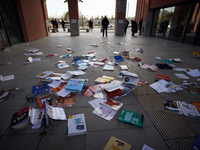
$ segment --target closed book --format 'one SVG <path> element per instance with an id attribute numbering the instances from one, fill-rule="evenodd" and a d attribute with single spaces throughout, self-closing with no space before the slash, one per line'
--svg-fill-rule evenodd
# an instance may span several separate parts
<path id="1" fill-rule="evenodd" d="M 119 117 L 118 120 L 119 121 L 127 123 L 134 125 L 138 127 L 143 127 L 143 123 L 144 115 L 136 112 L 126 110 L 122 109 Z"/>
<path id="2" fill-rule="evenodd" d="M 104 150 L 131 150 L 132 145 L 129 144 L 123 141 L 122 140 L 112 136 L 111 137 L 105 147 Z"/>
<path id="3" fill-rule="evenodd" d="M 30 106 L 27 107 L 23 109 L 18 112 L 14 113 L 12 119 L 11 123 L 11 127 L 15 129 L 20 129 L 29 125 L 30 123 L 31 111 L 32 107 Z"/>
<path id="4" fill-rule="evenodd" d="M 82 134 L 86 134 L 87 129 L 86 126 L 85 117 L 84 113 L 80 114 L 74 115 L 68 117 L 68 128 L 67 135 L 70 136 L 78 135 Z"/>

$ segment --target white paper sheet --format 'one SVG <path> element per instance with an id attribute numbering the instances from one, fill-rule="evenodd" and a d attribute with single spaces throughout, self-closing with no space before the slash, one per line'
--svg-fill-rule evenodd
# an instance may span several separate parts
<path id="1" fill-rule="evenodd" d="M 190 79 L 190 78 L 183 74 L 175 73 L 176 76 L 181 79 Z"/>
<path id="2" fill-rule="evenodd" d="M 47 85 L 51 87 L 54 88 L 58 87 L 61 83 L 61 81 L 54 81 L 51 83 Z"/>
<path id="3" fill-rule="evenodd" d="M 56 94 L 62 97 L 65 97 L 71 93 L 72 92 L 70 92 L 66 90 L 65 89 L 64 87 L 63 89 L 62 89 L 58 92 Z"/>
<path id="4" fill-rule="evenodd" d="M 193 77 L 200 77 L 200 71 L 197 69 L 189 71 L 186 73 L 190 75 Z"/>

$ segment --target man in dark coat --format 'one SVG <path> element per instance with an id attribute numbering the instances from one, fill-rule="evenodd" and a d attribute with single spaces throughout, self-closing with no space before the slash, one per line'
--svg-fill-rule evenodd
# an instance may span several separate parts
<path id="1" fill-rule="evenodd" d="M 93 21 L 90 19 L 89 23 L 88 21 L 89 27 L 89 28 L 92 32 L 93 26 Z"/>
<path id="2" fill-rule="evenodd" d="M 137 31 L 138 25 L 136 21 L 135 20 L 131 20 L 132 30 L 132 36 L 134 36 L 134 35 Z"/>
<path id="3" fill-rule="evenodd" d="M 103 38 L 104 36 L 104 31 L 106 31 L 106 38 L 107 36 L 107 30 L 109 23 L 109 21 L 106 16 L 102 19 L 103 33 Z"/>
<path id="4" fill-rule="evenodd" d="M 143 20 L 141 19 L 139 23 L 139 28 L 140 32 L 139 35 L 141 35 L 142 26 Z"/>

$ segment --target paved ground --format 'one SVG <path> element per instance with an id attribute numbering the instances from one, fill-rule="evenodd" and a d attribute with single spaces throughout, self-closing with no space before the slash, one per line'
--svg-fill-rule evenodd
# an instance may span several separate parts
<path id="1" fill-rule="evenodd" d="M 151 97 L 152 102 L 155 95 L 163 99 L 184 101 L 190 103 L 193 101 L 200 101 L 200 96 L 190 95 L 188 91 L 184 89 L 176 93 L 164 94 L 158 94 L 147 85 L 138 89 L 124 97 L 119 98 L 115 100 L 123 102 L 123 109 L 131 110 L 140 113 L 144 114 L 144 125 L 142 129 L 134 126 L 117 121 L 120 111 L 111 121 L 107 121 L 91 113 L 93 109 L 87 102 L 95 98 L 78 95 L 76 97 L 76 105 L 72 108 L 64 108 L 67 116 L 84 113 L 86 118 L 87 131 L 86 135 L 81 135 L 70 137 L 67 136 L 67 121 L 55 121 L 47 130 L 47 134 L 41 138 L 40 134 L 43 130 L 43 128 L 36 130 L 31 130 L 31 126 L 18 130 L 14 130 L 9 127 L 13 113 L 29 105 L 38 109 L 37 103 L 28 103 L 26 99 L 26 95 L 31 92 L 31 87 L 40 83 L 34 76 L 44 71 L 49 70 L 60 73 L 64 73 L 68 70 L 75 70 L 73 65 L 66 69 L 58 69 L 55 65 L 58 60 L 63 60 L 58 57 L 65 54 L 66 48 L 73 48 L 74 51 L 73 56 L 80 56 L 92 51 L 96 53 L 98 59 L 108 58 L 109 60 L 113 60 L 113 51 L 119 51 L 128 50 L 132 51 L 131 56 L 136 56 L 142 59 L 142 62 L 152 65 L 160 61 L 153 59 L 157 56 L 165 59 L 172 58 L 179 58 L 184 61 L 181 63 L 175 63 L 176 67 L 192 68 L 196 68 L 200 69 L 199 60 L 190 58 L 194 51 L 200 52 L 200 48 L 194 46 L 161 39 L 152 37 L 144 37 L 137 35 L 132 38 L 129 28 L 127 35 L 122 37 L 114 36 L 114 31 L 109 31 L 108 36 L 103 38 L 100 29 L 96 29 L 91 32 L 87 33 L 83 31 L 80 32 L 80 36 L 75 37 L 71 37 L 70 34 L 65 32 L 53 33 L 48 37 L 31 42 L 31 48 L 37 48 L 45 54 L 41 56 L 41 61 L 26 65 L 22 64 L 28 59 L 23 55 L 26 43 L 20 43 L 7 48 L 8 52 L 0 52 L 0 64 L 11 62 L 11 64 L 5 65 L 0 67 L 0 74 L 4 76 L 14 74 L 15 79 L 10 81 L 0 82 L 0 90 L 5 89 L 9 89 L 13 87 L 20 87 L 26 90 L 22 93 L 0 104 L 0 148 L 3 150 L 21 149 L 39 150 L 50 149 L 89 150 L 102 150 L 112 135 L 132 145 L 132 149 L 141 150 L 143 145 L 145 144 L 157 150 L 165 150 L 172 149 L 167 143 L 157 124 L 153 121 L 147 108 L 145 100 L 142 96 Z M 128 71 L 136 73 L 150 84 L 154 82 L 156 73 L 170 76 L 171 81 L 178 84 L 182 81 L 174 75 L 175 71 L 171 70 L 158 70 L 157 72 L 151 72 L 138 67 L 138 62 L 134 62 L 126 60 L 120 64 L 127 64 L 129 68 Z M 108 75 L 120 80 L 117 76 L 121 71 L 117 66 L 114 71 L 103 71 L 101 66 L 97 68 L 90 66 L 86 71 L 86 75 L 76 77 L 89 80 L 90 87 L 95 84 L 94 80 L 103 75 Z M 200 120 L 182 116 L 179 117 L 188 123 L 198 133 L 200 133 Z M 58 54 L 58 56 L 50 58 L 45 56 L 51 53 Z M 144 52 L 140 53 L 133 51 L 138 48 L 143 48 Z M 65 59 L 70 65 L 73 59 Z M 98 44 L 96 48 L 90 46 L 90 44 Z M 196 81 L 196 78 L 190 77 L 190 81 Z M 181 127 L 179 132 L 186 132 Z M 57 45 L 62 45 L 62 48 L 57 48 Z M 167 123 L 171 124 L 170 118 Z M 123 45 L 119 45 L 116 43 L 123 43 Z M 155 122 L 162 122 L 162 119 Z M 161 129 L 166 127 L 161 125 Z M 171 139 L 174 140 L 172 135 Z M 106 43 L 111 42 L 111 44 Z"/>

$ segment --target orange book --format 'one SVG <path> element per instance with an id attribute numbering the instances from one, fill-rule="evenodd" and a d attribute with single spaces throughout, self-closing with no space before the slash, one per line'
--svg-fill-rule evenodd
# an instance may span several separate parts
<path id="1" fill-rule="evenodd" d="M 49 95 L 36 99 L 36 101 L 40 109 L 44 109 L 43 101 L 48 100 L 46 99 L 50 99 L 50 95 Z"/>
<path id="2" fill-rule="evenodd" d="M 200 113 L 200 102 L 192 101 L 192 102 L 198 110 Z"/>

